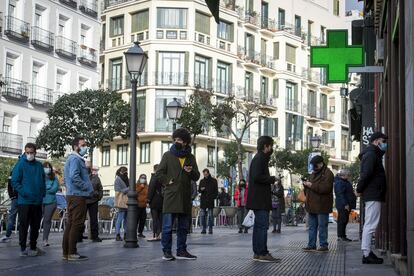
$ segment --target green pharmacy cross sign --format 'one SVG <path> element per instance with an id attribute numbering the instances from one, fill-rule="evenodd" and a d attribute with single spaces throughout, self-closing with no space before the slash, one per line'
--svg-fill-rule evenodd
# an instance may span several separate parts
<path id="1" fill-rule="evenodd" d="M 363 46 L 358 46 L 348 45 L 348 30 L 327 30 L 327 46 L 311 46 L 311 67 L 322 67 L 326 68 L 327 74 L 327 83 L 344 83 L 348 81 L 349 67 L 360 67 L 364 65 Z"/>

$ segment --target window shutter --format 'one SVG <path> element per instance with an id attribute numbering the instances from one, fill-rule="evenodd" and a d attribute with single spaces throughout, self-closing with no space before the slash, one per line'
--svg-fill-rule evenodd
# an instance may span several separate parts
<path id="1" fill-rule="evenodd" d="M 295 64 L 296 62 L 296 48 L 294 46 L 287 44 L 286 45 L 286 61 L 290 63 Z"/>
<path id="2" fill-rule="evenodd" d="M 278 137 L 278 118 L 273 119 L 274 121 L 274 137 Z"/>
<path id="3" fill-rule="evenodd" d="M 143 11 L 141 11 L 131 15 L 131 33 L 140 32 L 148 29 L 149 11 L 147 10 Z"/>
<path id="4" fill-rule="evenodd" d="M 196 24 L 195 29 L 198 33 L 199 32 L 209 35 L 210 33 L 210 16 L 203 14 L 199 12 L 196 12 Z"/>
<path id="5" fill-rule="evenodd" d="M 278 79 L 274 79 L 273 82 L 273 96 L 274 98 L 278 98 L 279 96 L 279 83 Z"/>
<path id="6" fill-rule="evenodd" d="M 115 22 L 113 18 L 111 18 L 110 23 L 110 37 L 113 37 L 114 35 L 114 26 Z"/>
<path id="7" fill-rule="evenodd" d="M 227 66 L 228 70 L 227 75 L 228 73 L 228 81 L 227 86 L 229 89 L 229 90 L 225 92 L 228 92 L 230 94 L 232 90 L 233 77 L 232 70 L 233 72 L 232 65 L 233 64 L 231 64 Z"/>
<path id="8" fill-rule="evenodd" d="M 229 33 L 228 37 L 230 42 L 234 42 L 234 24 L 228 24 L 229 27 L 225 29 L 228 29 Z"/>
<path id="9" fill-rule="evenodd" d="M 274 59 L 277 59 L 275 60 L 279 59 L 279 42 L 274 42 L 274 51 L 273 56 L 274 54 Z"/>

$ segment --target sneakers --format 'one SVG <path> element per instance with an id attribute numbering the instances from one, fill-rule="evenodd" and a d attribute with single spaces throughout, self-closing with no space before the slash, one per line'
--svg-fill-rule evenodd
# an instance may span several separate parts
<path id="1" fill-rule="evenodd" d="M 239 234 L 243 233 L 243 230 L 240 228 L 238 232 Z"/>
<path id="2" fill-rule="evenodd" d="M 92 239 L 92 242 L 102 242 L 102 239 L 98 237 L 94 239 Z"/>
<path id="3" fill-rule="evenodd" d="M 352 240 L 346 237 L 341 237 L 339 238 L 338 239 L 338 240 L 346 242 L 352 242 Z"/>
<path id="4" fill-rule="evenodd" d="M 202 234 L 206 234 L 206 230 L 202 230 L 201 233 Z"/>
<path id="5" fill-rule="evenodd" d="M 31 257 L 33 257 L 45 255 L 45 251 L 41 250 L 38 248 L 34 249 L 36 250 L 28 250 L 27 255 Z"/>
<path id="6" fill-rule="evenodd" d="M 196 260 L 197 258 L 196 256 L 192 255 L 187 251 L 182 251 L 184 252 L 177 253 L 177 254 L 176 258 L 179 259 L 192 260 Z"/>
<path id="7" fill-rule="evenodd" d="M 118 241 L 122 241 L 122 239 L 119 233 L 118 235 L 117 233 L 116 238 L 115 240 Z"/>
<path id="8" fill-rule="evenodd" d="M 378 257 L 371 251 L 367 257 L 363 256 L 362 261 L 363 264 L 381 264 L 383 263 L 383 259 Z"/>
<path id="9" fill-rule="evenodd" d="M 321 252 L 324 253 L 329 252 L 329 248 L 324 246 L 325 247 L 321 247 L 316 250 L 317 252 Z"/>
<path id="10" fill-rule="evenodd" d="M 169 261 L 173 261 L 177 259 L 169 252 L 164 252 L 164 254 L 162 258 L 164 260 Z"/>
<path id="11" fill-rule="evenodd" d="M 46 239 L 44 242 L 43 240 L 43 247 L 49 247 L 50 245 Z"/>
<path id="12" fill-rule="evenodd" d="M 313 252 L 317 251 L 316 248 L 317 247 L 312 247 L 308 246 L 304 248 L 301 249 L 305 252 Z"/>
<path id="13" fill-rule="evenodd" d="M 139 233 L 138 238 L 146 238 L 146 236 L 141 233 Z"/>
<path id="14" fill-rule="evenodd" d="M 68 255 L 62 255 L 62 260 L 63 260 L 67 261 L 68 259 Z"/>
<path id="15" fill-rule="evenodd" d="M 25 250 L 21 250 L 20 255 L 20 257 L 27 257 L 28 255 L 28 251 L 26 248 Z"/>
<path id="16" fill-rule="evenodd" d="M 280 235 L 281 231 L 279 228 L 277 231 L 276 229 L 276 233 L 279 233 Z"/>
<path id="17" fill-rule="evenodd" d="M 88 260 L 88 257 L 77 254 L 69 254 L 67 260 L 70 261 L 84 261 Z"/>
<path id="18" fill-rule="evenodd" d="M 209 234 L 213 234 L 213 230 L 209 230 L 208 233 Z"/>
<path id="19" fill-rule="evenodd" d="M 253 259 L 256 261 L 260 262 L 275 263 L 282 261 L 280 260 L 282 259 L 274 258 L 269 252 L 268 254 L 263 256 L 259 256 L 255 255 Z"/>
<path id="20" fill-rule="evenodd" d="M 245 228 L 244 230 L 244 234 L 245 232 L 247 235 L 248 231 L 248 228 Z"/>
<path id="21" fill-rule="evenodd" d="M 277 233 L 277 230 L 275 229 L 270 233 Z"/>
<path id="22" fill-rule="evenodd" d="M 0 238 L 0 242 L 5 243 L 10 241 L 11 239 L 11 237 L 4 236 Z"/>

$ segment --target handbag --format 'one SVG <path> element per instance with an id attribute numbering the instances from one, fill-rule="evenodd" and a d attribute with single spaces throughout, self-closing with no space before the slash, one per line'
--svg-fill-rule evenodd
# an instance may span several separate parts
<path id="1" fill-rule="evenodd" d="M 128 198 L 127 194 L 120 192 L 116 192 L 115 194 L 114 207 L 117 208 L 123 209 L 127 209 L 127 206 Z"/>
<path id="2" fill-rule="evenodd" d="M 252 227 L 254 224 L 255 216 L 253 210 L 249 210 L 249 211 L 244 219 L 243 223 L 242 225 L 248 228 Z"/>
<path id="3" fill-rule="evenodd" d="M 298 195 L 297 200 L 298 198 L 298 201 L 305 203 L 306 201 L 306 196 L 304 190 L 301 190 Z"/>

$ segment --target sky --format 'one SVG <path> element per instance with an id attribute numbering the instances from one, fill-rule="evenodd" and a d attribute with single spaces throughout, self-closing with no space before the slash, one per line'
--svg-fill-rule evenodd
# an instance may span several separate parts
<path id="1" fill-rule="evenodd" d="M 363 2 L 358 2 L 358 0 L 346 0 L 346 11 L 353 10 L 362 10 L 363 6 Z"/>

